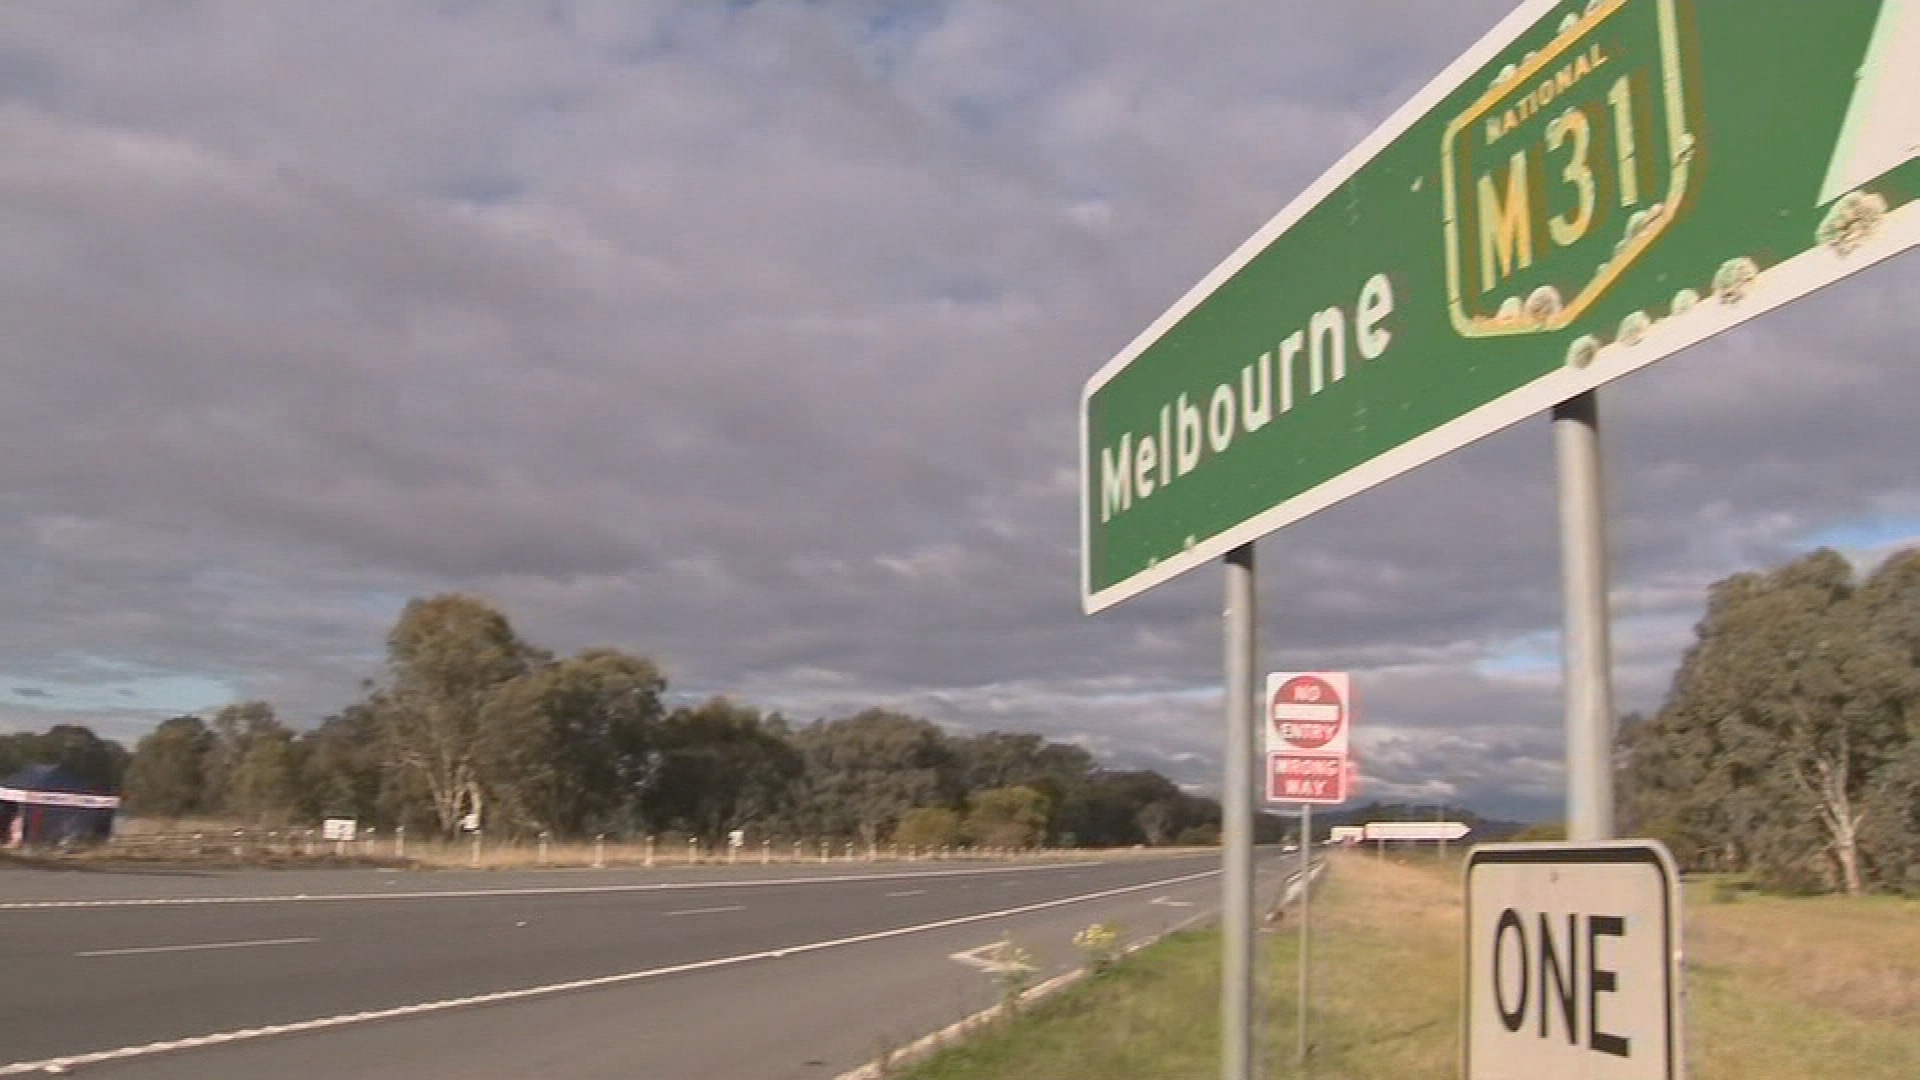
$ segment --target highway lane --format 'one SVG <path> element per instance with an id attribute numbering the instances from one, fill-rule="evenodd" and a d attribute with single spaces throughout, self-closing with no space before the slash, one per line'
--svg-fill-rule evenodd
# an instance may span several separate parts
<path id="1" fill-rule="evenodd" d="M 117 880 L 99 898 L 61 882 L 65 902 L 115 901 L 98 907 L 19 907 L 29 891 L 10 879 L 0 891 L 0 963 L 32 980 L 10 979 L 0 994 L 0 1063 L 18 1063 L 386 1010 L 423 1011 L 86 1067 L 90 1075 L 281 1075 L 815 1076 L 850 1065 L 992 1001 L 991 978 L 949 957 L 1011 933 L 1052 969 L 1074 962 L 1071 933 L 1099 918 L 1148 932 L 1209 909 L 1217 891 L 1213 856 L 1041 866 L 832 866 L 798 874 L 786 868 L 715 868 L 671 877 L 646 871 L 528 875 L 415 875 L 391 885 L 360 871 L 302 881 L 263 874 L 201 882 L 207 902 L 182 902 L 190 890 L 160 889 L 172 903 L 155 906 Z M 509 1000 L 451 1008 L 448 1001 L 505 992 Z"/>

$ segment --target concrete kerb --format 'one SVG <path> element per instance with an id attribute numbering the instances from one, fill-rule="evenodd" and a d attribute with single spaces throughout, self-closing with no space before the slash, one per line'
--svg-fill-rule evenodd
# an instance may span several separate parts
<path id="1" fill-rule="evenodd" d="M 834 1080 L 884 1080 L 900 1069 L 917 1063 L 990 1025 L 1003 1015 L 1006 1005 L 1001 1003 L 979 1011 L 884 1056 L 838 1075 Z M 1090 972 L 1082 966 L 1042 982 L 1021 993 L 1016 1000 L 1019 1007 L 1037 1003 L 1083 980 Z M 1218 910 L 1204 910 L 1149 936 L 1131 943 L 1121 950 L 1121 956 L 1129 956 L 1152 945 L 1169 936 L 1218 917 Z M 1270 923 L 1300 898 L 1302 888 L 1297 871 L 1284 880 L 1266 918 Z M 1312 866 L 1308 888 L 1317 881 L 1329 864 L 1323 858 Z"/>

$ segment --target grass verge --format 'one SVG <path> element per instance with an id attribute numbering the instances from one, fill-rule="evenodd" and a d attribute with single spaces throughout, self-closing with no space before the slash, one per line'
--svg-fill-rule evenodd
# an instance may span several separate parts
<path id="1" fill-rule="evenodd" d="M 1887 899 L 1749 897 L 1720 903 L 1709 888 L 1688 888 L 1687 912 L 1689 1075 L 1696 1080 L 1802 1080 L 1829 1076 L 1860 1080 L 1905 1080 L 1920 1075 L 1920 901 Z M 1458 864 L 1379 862 L 1364 856 L 1341 858 L 1315 898 L 1311 1076 L 1318 1080 L 1449 1080 L 1458 1074 L 1461 903 Z M 1085 1080 L 1208 1080 L 1217 1075 L 1219 936 L 1211 931 L 1179 934 L 977 1036 L 899 1074 L 911 1080 Z M 1262 1076 L 1295 1077 L 1296 928 L 1290 919 L 1261 938 L 1258 1034 Z"/>

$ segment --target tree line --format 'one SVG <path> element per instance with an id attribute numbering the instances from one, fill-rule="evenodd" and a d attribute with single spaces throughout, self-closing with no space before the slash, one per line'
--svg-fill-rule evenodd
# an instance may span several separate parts
<path id="1" fill-rule="evenodd" d="M 1664 702 L 1653 716 L 1624 723 L 1618 745 L 1620 807 L 1626 831 L 1661 838 L 1687 869 L 1747 872 L 1774 886 L 1810 890 L 1920 889 L 1920 549 L 1898 552 L 1862 578 L 1842 555 L 1823 548 L 1770 571 L 1735 574 L 1711 586 L 1703 617 Z"/>
<path id="2" fill-rule="evenodd" d="M 28 765 L 52 764 L 79 781 L 102 790 L 119 790 L 130 756 L 120 743 L 102 738 L 84 725 L 60 724 L 40 733 L 25 732 L 0 735 L 0 781 Z"/>
<path id="3" fill-rule="evenodd" d="M 472 596 L 449 594 L 410 601 L 387 636 L 387 663 L 360 700 L 308 730 L 295 731 L 265 701 L 230 705 L 210 715 L 174 717 L 140 740 L 123 769 L 128 812 L 158 818 L 216 817 L 270 827 L 348 816 L 370 826 L 454 835 L 474 815 L 488 834 L 627 837 L 675 833 L 719 844 L 735 828 L 760 836 L 827 838 L 861 843 L 1103 846 L 1216 842 L 1221 817 L 1217 801 L 1187 793 L 1157 771 L 1103 768 L 1084 748 L 1017 733 L 949 734 L 927 720 L 880 708 L 796 726 L 783 716 L 722 698 L 669 708 L 665 676 L 650 659 L 618 650 L 592 649 L 560 658 L 521 639 L 503 612 Z M 1278 836 L 1279 822 L 1267 819 L 1262 832 Z"/>

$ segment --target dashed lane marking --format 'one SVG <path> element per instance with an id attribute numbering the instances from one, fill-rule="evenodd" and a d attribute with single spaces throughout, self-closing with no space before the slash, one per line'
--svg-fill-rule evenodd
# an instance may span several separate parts
<path id="1" fill-rule="evenodd" d="M 108 908 L 287 903 L 351 902 L 609 894 L 877 882 L 1051 871 L 1087 866 L 1082 862 L 1026 866 L 895 872 L 693 882 L 669 882 L 566 886 L 535 886 L 512 888 L 385 892 L 245 895 L 59 900 L 0 901 L 0 912 Z"/>
<path id="2" fill-rule="evenodd" d="M 73 953 L 76 958 L 112 957 L 211 950 L 224 950 L 261 947 L 271 947 L 317 943 L 320 939 L 313 937 L 291 937 L 285 938 L 136 947 L 90 950 Z"/>
<path id="3" fill-rule="evenodd" d="M 360 1012 L 51 1058 L 0 1065 L 0 1076 L 66 1072 L 84 1066 L 240 1042 L 333 1029 L 368 1023 L 526 1000 L 607 987 L 857 945 L 1019 915 L 1200 880 L 1217 875 L 1219 870 L 1206 871 L 996 910 L 845 937 L 805 943 L 777 949 L 545 985 Z"/>

